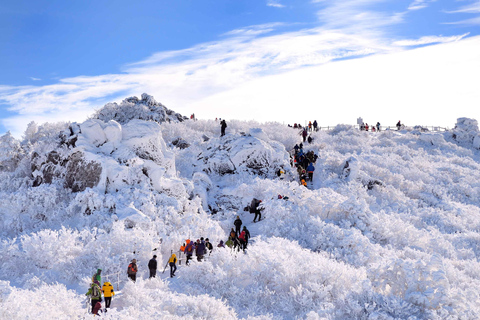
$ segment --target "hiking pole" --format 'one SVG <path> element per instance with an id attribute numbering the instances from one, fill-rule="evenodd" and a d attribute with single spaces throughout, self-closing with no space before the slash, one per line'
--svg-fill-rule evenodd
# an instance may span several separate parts
<path id="1" fill-rule="evenodd" d="M 163 274 L 164 273 L 169 263 L 169 262 L 168 260 L 162 273 Z M 173 252 L 173 250 L 171 250 L 171 255 Z"/>
<path id="2" fill-rule="evenodd" d="M 167 264 L 166 264 L 164 269 L 162 273 L 162 275 L 165 271 L 168 265 L 168 261 L 167 260 Z"/>

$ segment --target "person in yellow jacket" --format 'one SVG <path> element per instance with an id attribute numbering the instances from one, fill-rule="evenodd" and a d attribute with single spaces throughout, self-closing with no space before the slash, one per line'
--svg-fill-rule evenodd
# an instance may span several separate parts
<path id="1" fill-rule="evenodd" d="M 110 306 L 112 298 L 115 294 L 112 284 L 109 282 L 104 282 L 102 289 L 104 294 L 105 304 L 105 308 L 110 308 Z"/>
<path id="2" fill-rule="evenodd" d="M 170 276 L 173 277 L 175 276 L 176 266 L 177 259 L 175 254 L 173 253 L 170 258 L 169 260 L 170 270 Z"/>

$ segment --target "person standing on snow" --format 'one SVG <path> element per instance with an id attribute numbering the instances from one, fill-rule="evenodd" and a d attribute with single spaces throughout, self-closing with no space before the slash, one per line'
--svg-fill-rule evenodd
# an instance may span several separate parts
<path id="1" fill-rule="evenodd" d="M 96 315 L 98 311 L 98 309 L 96 313 L 95 310 L 96 304 L 101 302 L 102 300 L 102 293 L 99 282 L 95 280 L 91 285 L 89 289 L 85 295 L 90 296 L 91 302 L 92 310 L 91 312 Z"/>
<path id="2" fill-rule="evenodd" d="M 237 217 L 235 221 L 234 220 L 235 231 L 237 235 L 239 235 L 241 231 L 242 221 L 237 214 Z"/>
<path id="3" fill-rule="evenodd" d="M 128 277 L 134 282 L 136 281 L 136 275 L 138 271 L 138 268 L 136 263 L 136 259 L 133 259 L 129 265 L 128 264 L 127 273 Z"/>
<path id="4" fill-rule="evenodd" d="M 210 253 L 211 253 L 213 249 L 213 245 L 210 243 L 208 238 L 206 238 L 205 241 L 205 246 L 207 250 L 208 248 L 209 252 Z"/>
<path id="5" fill-rule="evenodd" d="M 310 162 L 308 166 L 307 167 L 308 179 L 311 181 L 313 181 L 313 175 L 315 168 L 311 162 Z"/>
<path id="6" fill-rule="evenodd" d="M 317 128 L 318 124 L 316 120 L 314 120 L 313 125 L 314 131 L 317 131 Z"/>
<path id="7" fill-rule="evenodd" d="M 240 243 L 240 247 L 244 252 L 246 247 L 245 242 L 246 242 L 245 238 L 246 232 L 244 231 L 242 231 L 239 236 L 238 238 L 239 238 Z"/>
<path id="8" fill-rule="evenodd" d="M 101 283 L 101 273 L 102 269 L 98 268 L 96 272 L 92 277 L 92 282 L 97 281 L 100 283 Z"/>
<path id="9" fill-rule="evenodd" d="M 186 265 L 189 265 L 189 261 L 192 257 L 194 249 L 193 246 L 194 243 L 188 239 L 186 242 L 187 244 L 184 251 L 186 255 Z"/>
<path id="10" fill-rule="evenodd" d="M 197 239 L 196 247 L 196 251 L 197 261 L 201 262 L 205 254 L 205 243 L 203 238 L 202 236 L 201 241 Z"/>
<path id="11" fill-rule="evenodd" d="M 176 268 L 177 270 L 176 265 L 177 259 L 175 254 L 173 252 L 170 258 L 169 257 L 170 273 L 170 277 L 174 277 L 175 276 Z"/>
<path id="12" fill-rule="evenodd" d="M 225 134 L 225 130 L 227 126 L 226 122 L 224 119 L 220 122 L 221 128 L 221 136 L 224 136 Z"/>
<path id="13" fill-rule="evenodd" d="M 156 261 L 157 256 L 155 254 L 152 259 L 149 261 L 148 266 L 150 273 L 150 274 L 149 278 L 153 278 L 156 277 L 157 267 L 157 259 Z"/>
<path id="14" fill-rule="evenodd" d="M 110 308 L 112 298 L 115 294 L 113 287 L 110 282 L 105 282 L 103 285 L 102 289 L 104 294 L 105 302 L 105 309 Z"/>
<path id="15" fill-rule="evenodd" d="M 258 208 L 260 204 L 262 201 L 255 198 L 254 198 L 251 203 L 250 207 L 250 211 L 251 213 L 255 213 L 255 216 L 253 222 L 256 222 L 258 216 L 258 221 L 262 220 L 261 219 L 261 210 Z"/>
<path id="16" fill-rule="evenodd" d="M 250 233 L 249 231 L 246 227 L 245 225 L 242 232 L 245 232 L 245 238 L 244 236 L 245 240 L 244 249 L 246 249 L 248 245 L 248 242 L 251 236 L 250 237 Z"/>
<path id="17" fill-rule="evenodd" d="M 306 139 L 308 135 L 307 129 L 305 128 L 304 128 L 301 134 L 303 138 L 303 142 L 306 142 Z"/>
<path id="18" fill-rule="evenodd" d="M 396 125 L 398 131 L 399 129 L 400 131 L 400 129 L 402 125 L 400 119 Z"/>
<path id="19" fill-rule="evenodd" d="M 377 123 L 376 125 L 377 129 L 378 133 L 380 130 L 380 126 L 382 125 L 378 122 Z"/>

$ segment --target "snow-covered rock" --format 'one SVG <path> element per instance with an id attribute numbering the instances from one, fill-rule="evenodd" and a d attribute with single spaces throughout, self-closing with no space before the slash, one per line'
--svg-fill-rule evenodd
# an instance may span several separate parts
<path id="1" fill-rule="evenodd" d="M 131 97 L 124 100 L 119 104 L 115 103 L 109 103 L 95 113 L 93 117 L 100 120 L 107 122 L 113 119 L 123 125 L 134 119 L 154 121 L 158 123 L 167 122 L 181 122 L 187 120 L 188 118 L 174 112 L 155 100 L 152 96 L 145 93 L 143 93 L 140 99 L 136 97 Z"/>

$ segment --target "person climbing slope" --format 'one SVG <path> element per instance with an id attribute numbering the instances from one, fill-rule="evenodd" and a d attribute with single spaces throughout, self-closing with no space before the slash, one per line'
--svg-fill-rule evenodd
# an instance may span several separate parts
<path id="1" fill-rule="evenodd" d="M 112 284 L 109 282 L 105 282 L 102 287 L 103 293 L 104 293 L 105 303 L 105 309 L 110 308 L 112 298 L 115 294 Z"/>
<path id="2" fill-rule="evenodd" d="M 235 221 L 234 220 L 235 231 L 237 235 L 239 235 L 241 231 L 242 221 L 237 214 L 237 217 Z"/>
<path id="3" fill-rule="evenodd" d="M 225 119 L 224 119 L 220 122 L 221 128 L 221 136 L 224 136 L 225 134 L 225 130 L 227 126 Z"/>
<path id="4" fill-rule="evenodd" d="M 169 261 L 170 269 L 170 277 L 174 277 L 175 275 L 176 269 L 177 271 L 176 265 L 177 259 L 175 253 L 172 253 L 171 258 L 170 256 L 168 263 Z"/>
<path id="5" fill-rule="evenodd" d="M 100 283 L 101 283 L 101 273 L 102 269 L 98 268 L 96 272 L 92 277 L 92 282 L 97 281 Z"/>
<path id="6" fill-rule="evenodd" d="M 155 255 L 153 255 L 153 258 L 149 261 L 148 266 L 150 273 L 149 278 L 156 277 L 157 267 L 157 259 L 156 261 L 157 256 Z"/>
<path id="7" fill-rule="evenodd" d="M 97 302 L 101 302 L 102 300 L 102 293 L 99 282 L 95 280 L 91 285 L 89 289 L 85 295 L 90 297 L 91 301 L 92 311 L 90 311 L 94 314 L 96 314 L 94 310 L 96 306 Z"/>
<path id="8" fill-rule="evenodd" d="M 313 181 L 313 174 L 315 170 L 315 168 L 311 162 L 310 162 L 308 166 L 307 167 L 308 179 L 311 181 Z"/>
<path id="9" fill-rule="evenodd" d="M 136 259 L 132 259 L 131 263 L 128 265 L 127 272 L 128 277 L 134 282 L 136 281 L 136 275 L 138 271 L 138 268 L 136 263 Z"/>

